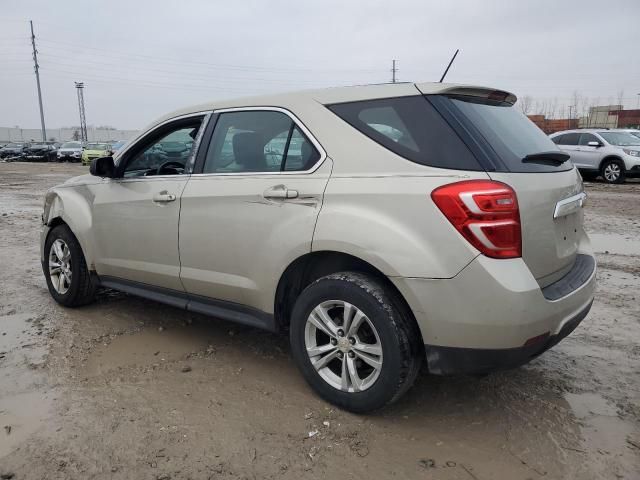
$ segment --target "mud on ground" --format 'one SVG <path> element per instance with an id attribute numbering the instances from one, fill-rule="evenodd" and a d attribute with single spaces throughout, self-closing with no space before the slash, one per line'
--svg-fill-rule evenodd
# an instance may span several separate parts
<path id="1" fill-rule="evenodd" d="M 95 304 L 79 309 L 62 309 L 49 298 L 39 264 L 38 240 L 43 194 L 48 187 L 87 170 L 79 165 L 0 163 L 0 264 L 3 268 L 0 289 L 0 478 L 31 479 L 117 479 L 332 478 L 537 479 L 574 478 L 638 479 L 640 467 L 640 183 L 621 185 L 587 184 L 586 220 L 600 263 L 598 292 L 591 314 L 571 336 L 525 367 L 481 378 L 420 376 L 414 388 L 400 402 L 373 415 L 358 416 L 342 412 L 321 401 L 309 390 L 292 363 L 286 338 L 200 316 L 114 292 L 103 291 Z"/>

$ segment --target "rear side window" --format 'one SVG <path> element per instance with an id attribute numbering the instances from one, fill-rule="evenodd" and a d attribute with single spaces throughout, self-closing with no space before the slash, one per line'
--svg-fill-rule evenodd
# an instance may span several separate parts
<path id="1" fill-rule="evenodd" d="M 578 133 L 568 133 L 570 134 L 565 134 L 560 136 L 558 142 L 556 142 L 557 144 L 562 145 L 578 145 L 580 134 Z"/>
<path id="2" fill-rule="evenodd" d="M 403 97 L 336 104 L 327 107 L 334 113 L 365 135 L 389 150 L 413 162 L 434 167 L 451 169 L 480 171 L 484 170 L 471 152 L 456 133 L 428 101 L 422 96 Z"/>
<path id="3" fill-rule="evenodd" d="M 515 107 L 508 103 L 472 96 L 450 96 L 447 97 L 454 106 L 462 122 L 473 130 L 473 136 L 487 144 L 492 149 L 495 166 L 504 165 L 496 169 L 512 172 L 547 172 L 568 170 L 574 167 L 569 161 L 557 166 L 538 163 L 528 163 L 522 161 L 527 155 L 550 151 L 558 151 L 557 146 L 532 122 Z"/>

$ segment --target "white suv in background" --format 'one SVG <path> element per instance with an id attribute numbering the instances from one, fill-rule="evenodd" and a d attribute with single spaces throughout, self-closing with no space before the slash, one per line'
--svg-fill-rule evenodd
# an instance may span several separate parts
<path id="1" fill-rule="evenodd" d="M 331 89 L 220 102 L 184 109 L 162 118 L 112 157 L 94 159 L 91 174 L 71 179 L 46 193 L 41 243 L 42 265 L 51 296 L 65 307 L 90 303 L 98 286 L 112 288 L 188 310 L 273 331 L 289 331 L 292 356 L 307 381 L 323 398 L 353 412 L 366 412 L 396 400 L 411 386 L 424 360 L 433 374 L 480 373 L 522 365 L 562 340 L 586 317 L 593 301 L 596 265 L 583 225 L 584 190 L 579 173 L 551 140 L 513 106 L 516 96 L 496 89 L 436 83 L 415 84 L 408 83 Z"/>
<path id="2" fill-rule="evenodd" d="M 595 179 L 599 174 L 607 183 L 623 183 L 627 177 L 635 177 L 640 176 L 640 137 L 632 131 L 621 129 L 580 129 L 559 132 L 549 135 L 553 142 L 562 150 L 569 154 L 573 163 L 581 172 L 585 179 Z"/>

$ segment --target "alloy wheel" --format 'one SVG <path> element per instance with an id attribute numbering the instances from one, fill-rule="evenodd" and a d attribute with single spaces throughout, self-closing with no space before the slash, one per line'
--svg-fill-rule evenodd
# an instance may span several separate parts
<path id="1" fill-rule="evenodd" d="M 606 180 L 610 182 L 616 182 L 619 178 L 621 173 L 621 169 L 619 165 L 615 163 L 608 163 L 604 169 L 603 174 Z"/>
<path id="2" fill-rule="evenodd" d="M 339 300 L 330 300 L 317 305 L 310 314 L 305 324 L 305 346 L 312 365 L 323 380 L 336 389 L 346 392 L 361 392 L 371 387 L 379 377 L 383 362 L 383 353 L 379 335 L 372 322 L 359 308 L 347 302 Z"/>
<path id="3" fill-rule="evenodd" d="M 56 292 L 63 295 L 68 291 L 71 285 L 72 276 L 71 259 L 71 252 L 67 244 L 62 239 L 56 239 L 51 246 L 49 254 L 49 274 L 52 285 Z"/>

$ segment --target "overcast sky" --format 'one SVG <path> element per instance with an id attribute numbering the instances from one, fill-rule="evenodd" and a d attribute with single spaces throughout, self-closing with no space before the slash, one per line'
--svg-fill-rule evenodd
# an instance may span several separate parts
<path id="1" fill-rule="evenodd" d="M 509 90 L 520 96 L 529 95 L 539 102 L 557 100 L 558 109 L 570 103 L 574 90 L 600 104 L 615 103 L 622 90 L 626 107 L 635 109 L 640 91 L 640 0 L 580 1 L 454 1 L 302 1 L 183 0 L 172 2 L 158 0 L 60 1 L 2 0 L 0 19 L 0 126 L 39 127 L 39 115 L 32 61 L 28 19 L 35 21 L 46 124 L 52 128 L 79 124 L 75 80 L 84 81 L 87 122 L 92 125 L 110 125 L 120 128 L 140 128 L 159 115 L 183 106 L 215 99 L 319 87 L 391 81 L 391 59 L 397 59 L 399 81 L 437 81 L 456 48 L 462 50 L 448 75 L 447 81 L 487 85 Z"/>

